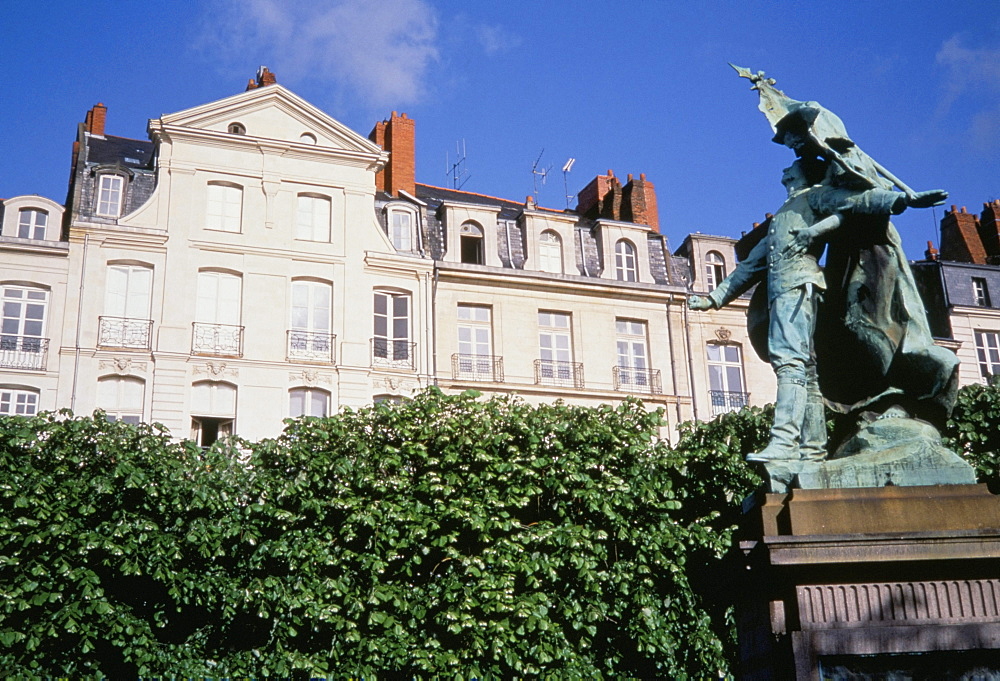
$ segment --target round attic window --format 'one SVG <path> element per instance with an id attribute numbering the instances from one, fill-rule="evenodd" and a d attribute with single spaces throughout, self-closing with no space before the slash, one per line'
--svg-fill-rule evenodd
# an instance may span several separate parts
<path id="1" fill-rule="evenodd" d="M 227 130 L 231 134 L 242 135 L 246 135 L 246 129 L 244 125 L 238 122 L 234 122 L 229 124 Z"/>
<path id="2" fill-rule="evenodd" d="M 316 136 L 309 132 L 305 132 L 300 135 L 300 142 L 304 144 L 315 145 L 317 144 L 317 140 Z"/>

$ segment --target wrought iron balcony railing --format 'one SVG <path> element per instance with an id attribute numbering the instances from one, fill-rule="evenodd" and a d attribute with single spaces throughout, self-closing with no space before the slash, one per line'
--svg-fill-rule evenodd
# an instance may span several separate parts
<path id="1" fill-rule="evenodd" d="M 100 316 L 99 325 L 98 346 L 105 347 L 140 349 L 151 350 L 151 332 L 153 321 L 149 320 L 104 316 Z"/>
<path id="2" fill-rule="evenodd" d="M 297 360 L 313 362 L 334 363 L 334 352 L 336 336 L 331 334 L 297 330 L 287 330 L 287 359 L 292 360 Z"/>
<path id="3" fill-rule="evenodd" d="M 504 382 L 504 368 L 502 356 L 461 354 L 457 353 L 452 355 L 452 377 L 456 380 L 461 379 L 500 383 Z"/>
<path id="4" fill-rule="evenodd" d="M 656 369 L 635 368 L 616 366 L 613 369 L 613 380 L 615 390 L 652 394 L 662 394 L 661 377 L 660 370 Z"/>
<path id="5" fill-rule="evenodd" d="M 561 361 L 557 360 L 535 359 L 534 364 L 535 383 L 541 385 L 563 386 L 581 389 L 585 387 L 584 382 L 583 364 L 578 362 Z"/>
<path id="6" fill-rule="evenodd" d="M 27 336 L 1 335 L 0 340 L 0 368 L 39 370 L 45 370 L 50 339 Z"/>
<path id="7" fill-rule="evenodd" d="M 243 356 L 243 326 L 209 323 L 193 322 L 192 349 L 193 354 L 239 357 Z"/>
<path id="8" fill-rule="evenodd" d="M 371 339 L 371 358 L 373 368 L 389 368 L 415 370 L 415 353 L 416 343 L 405 340 L 401 340 L 376 337 Z"/>
<path id="9" fill-rule="evenodd" d="M 713 416 L 742 409 L 749 405 L 749 393 L 715 390 L 709 390 Z"/>

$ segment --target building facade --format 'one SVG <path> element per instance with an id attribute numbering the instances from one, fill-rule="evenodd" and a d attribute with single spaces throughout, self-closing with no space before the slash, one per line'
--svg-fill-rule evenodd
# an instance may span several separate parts
<path id="1" fill-rule="evenodd" d="M 580 192 L 577 209 L 557 211 L 522 202 L 416 183 L 414 120 L 394 113 L 364 138 L 278 84 L 265 68 L 244 93 L 149 121 L 149 140 L 132 140 L 106 134 L 107 108 L 95 105 L 78 129 L 66 208 L 41 197 L 17 197 L 1 203 L 4 313 L 0 359 L 0 414 L 68 407 L 79 414 L 101 409 L 114 419 L 163 422 L 177 437 L 191 437 L 204 446 L 231 432 L 252 440 L 279 434 L 283 419 L 404 398 L 431 384 L 450 392 L 474 388 L 488 394 L 515 393 L 532 402 L 614 403 L 631 394 L 665 410 L 672 432 L 678 423 L 773 399 L 773 376 L 746 341 L 744 300 L 723 311 L 689 313 L 684 302 L 691 291 L 709 291 L 735 264 L 733 239 L 692 234 L 673 255 L 659 231 L 655 188 L 642 174 L 622 183 L 611 173 L 597 177 Z"/>

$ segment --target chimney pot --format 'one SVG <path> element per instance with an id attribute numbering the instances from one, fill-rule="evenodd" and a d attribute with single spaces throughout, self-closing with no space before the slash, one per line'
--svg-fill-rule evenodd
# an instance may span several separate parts
<path id="1" fill-rule="evenodd" d="M 639 175 L 641 181 L 645 181 L 646 180 L 646 176 L 645 173 L 640 173 L 640 177 Z"/>
<path id="2" fill-rule="evenodd" d="M 962 206 L 961 211 L 963 213 L 967 213 L 967 210 L 965 206 Z"/>
<path id="3" fill-rule="evenodd" d="M 614 173 L 612 169 L 608 169 L 607 174 L 608 177 L 614 177 Z"/>
<path id="4" fill-rule="evenodd" d="M 627 182 L 632 182 L 633 180 L 633 174 L 629 173 L 628 175 L 627 173 Z"/>

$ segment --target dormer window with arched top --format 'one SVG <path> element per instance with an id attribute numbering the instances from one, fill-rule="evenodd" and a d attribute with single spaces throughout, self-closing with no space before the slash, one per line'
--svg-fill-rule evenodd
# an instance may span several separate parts
<path id="1" fill-rule="evenodd" d="M 546 230 L 540 235 L 538 247 L 539 262 L 538 266 L 541 271 L 545 272 L 563 274 L 562 249 L 562 242 L 558 234 L 551 230 Z"/>
<path id="2" fill-rule="evenodd" d="M 414 211 L 403 208 L 392 208 L 388 210 L 387 221 L 387 231 L 394 248 L 398 251 L 414 251 L 414 226 L 416 222 Z"/>
<path id="3" fill-rule="evenodd" d="M 461 262 L 471 264 L 477 264 L 481 265 L 485 263 L 484 252 L 484 232 L 482 227 L 473 222 L 469 221 L 462 224 L 460 228 L 460 240 Z"/>
<path id="4" fill-rule="evenodd" d="M 48 212 L 37 209 L 20 209 L 18 217 L 18 226 L 17 237 L 26 239 L 43 240 L 46 238 L 46 229 L 48 222 Z"/>
<path id="5" fill-rule="evenodd" d="M 726 275 L 725 259 L 721 254 L 716 251 L 709 251 L 706 256 L 706 286 L 709 291 L 714 290 L 725 277 Z"/>
<path id="6" fill-rule="evenodd" d="M 637 268 L 636 249 L 631 243 L 624 239 L 620 239 L 615 246 L 615 269 L 616 279 L 620 281 L 634 282 L 637 281 Z"/>

